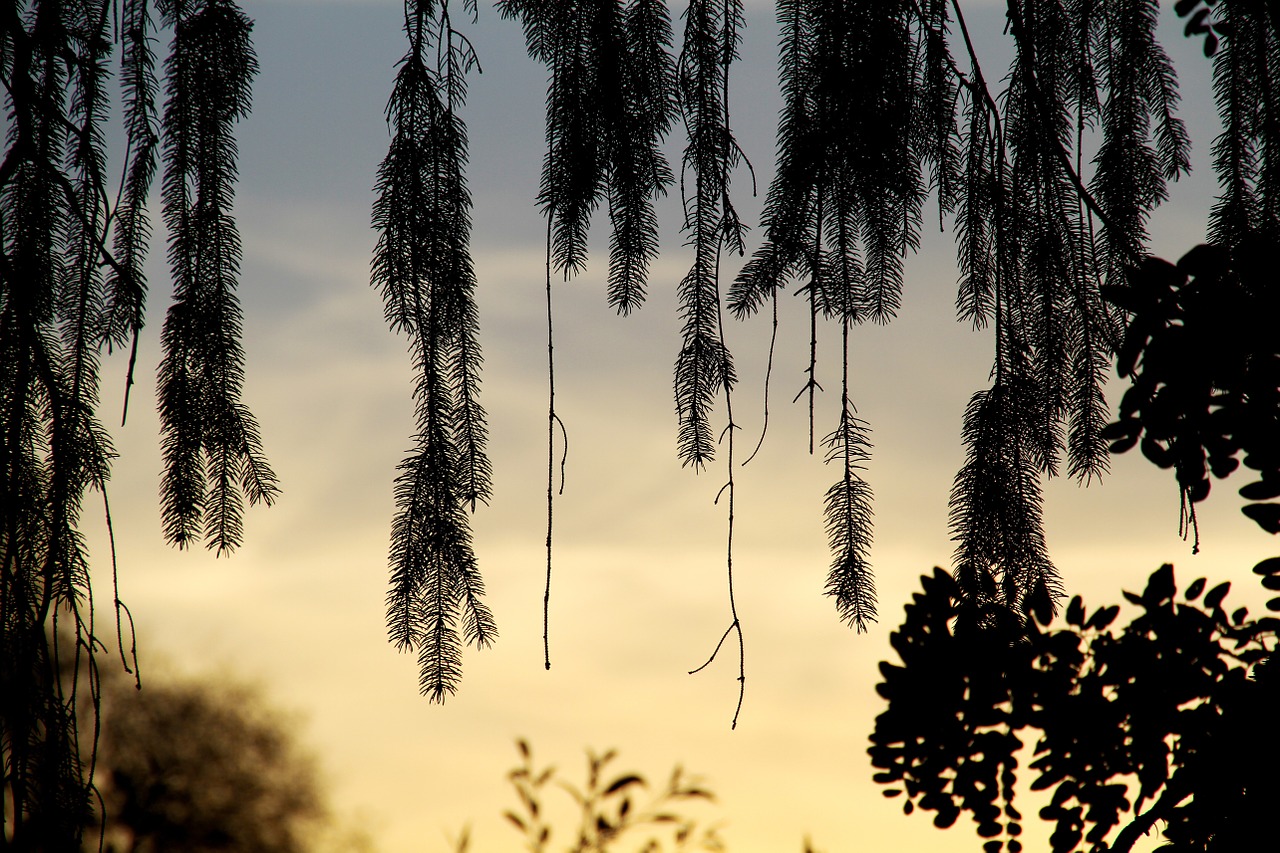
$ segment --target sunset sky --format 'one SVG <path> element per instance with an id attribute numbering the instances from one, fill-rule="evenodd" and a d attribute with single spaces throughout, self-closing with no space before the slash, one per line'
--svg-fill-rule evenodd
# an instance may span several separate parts
<path id="1" fill-rule="evenodd" d="M 482 2 L 477 25 L 463 24 L 481 59 L 468 107 L 485 406 L 490 418 L 495 497 L 474 515 L 476 548 L 501 636 L 493 650 L 466 652 L 461 690 L 442 707 L 418 696 L 416 661 L 389 646 L 383 619 L 393 475 L 414 431 L 407 341 L 389 332 L 369 274 L 374 173 L 390 142 L 382 112 L 404 44 L 401 0 L 246 0 L 261 66 L 252 116 L 241 125 L 237 212 L 244 246 L 242 284 L 248 376 L 245 393 L 284 491 L 277 506 L 248 513 L 245 546 L 229 558 L 169 549 L 162 541 L 156 497 L 160 464 L 153 400 L 157 341 L 170 286 L 159 238 L 150 263 L 152 300 L 127 427 L 114 430 L 119 452 L 110 492 L 122 592 L 136 619 L 143 663 L 194 674 L 230 671 L 262 684 L 271 700 L 300 714 L 299 734 L 319 755 L 338 810 L 363 824 L 385 853 L 439 853 L 469 823 L 479 853 L 520 849 L 520 840 L 499 814 L 515 803 L 502 778 L 515 761 L 514 738 L 528 738 L 538 758 L 579 779 L 585 748 L 619 748 L 619 765 L 659 781 L 679 762 L 718 793 L 722 834 L 734 853 L 800 852 L 806 834 L 826 853 L 981 850 L 969 823 L 939 832 L 925 815 L 906 816 L 871 783 L 866 739 L 883 704 L 876 694 L 877 666 L 921 573 L 951 560 L 946 499 L 963 456 L 959 422 L 970 395 L 987 385 L 993 342 L 955 319 L 954 237 L 927 226 L 920 254 L 909 259 L 902 311 L 891 325 L 854 330 L 851 392 L 876 444 L 866 476 L 877 497 L 873 552 L 881 621 L 863 636 L 842 625 L 823 590 L 829 561 L 821 515 L 822 494 L 839 473 L 807 453 L 807 410 L 790 402 L 804 382 L 808 323 L 800 300 L 784 296 L 765 447 L 737 476 L 736 582 L 747 651 L 746 699 L 737 731 L 729 730 L 737 695 L 734 653 L 692 677 L 730 621 L 725 590 L 725 511 L 712 503 L 726 476 L 722 461 L 700 475 L 678 464 L 670 373 L 680 342 L 674 289 L 691 261 L 678 229 L 678 197 L 662 203 L 664 254 L 651 273 L 651 300 L 637 316 L 618 318 L 604 302 L 605 253 L 596 253 L 586 274 L 556 288 L 557 401 L 570 441 L 564 496 L 556 503 L 556 572 L 551 615 L 553 669 L 543 671 L 541 607 L 545 533 L 546 399 L 542 219 L 534 204 L 543 152 L 545 70 L 527 57 L 520 29 Z M 1095 605 L 1117 601 L 1163 562 L 1175 562 L 1179 577 L 1236 579 L 1233 601 L 1255 605 L 1264 597 L 1247 570 L 1280 546 L 1239 513 L 1238 478 L 1217 485 L 1201 516 L 1202 554 L 1178 537 L 1174 478 L 1134 453 L 1114 460 L 1112 477 L 1085 490 L 1065 479 L 1046 487 L 1048 546 L 1069 590 Z M 744 220 L 755 225 L 772 170 L 777 109 L 776 30 L 771 3 L 751 3 L 731 101 L 738 137 L 757 170 L 758 198 L 745 171 L 735 177 L 735 198 Z M 1174 259 L 1201 240 L 1214 189 L 1207 151 L 1214 132 L 1206 62 L 1175 19 L 1164 30 L 1181 72 L 1195 168 L 1151 224 L 1153 252 Z M 762 317 L 727 329 L 742 380 L 733 397 L 743 458 L 760 435 L 769 323 Z M 838 329 L 822 339 L 818 432 L 830 432 L 838 415 Z M 989 56 L 1002 57 L 1003 2 L 965 3 Z M 101 523 L 89 508 L 100 624 L 110 609 L 110 568 Z M 103 421 L 117 425 L 126 363 L 116 356 L 104 362 Z M 1001 78 L 1004 61 L 992 59 L 987 78 Z"/>

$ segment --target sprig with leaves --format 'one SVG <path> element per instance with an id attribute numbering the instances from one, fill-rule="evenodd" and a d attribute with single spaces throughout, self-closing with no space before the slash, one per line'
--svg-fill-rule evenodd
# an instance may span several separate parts
<path id="1" fill-rule="evenodd" d="M 570 797 L 579 812 L 578 826 L 570 834 L 562 849 L 569 853 L 603 853 L 645 834 L 651 834 L 639 849 L 648 853 L 664 851 L 725 851 L 715 825 L 703 826 L 687 811 L 692 804 L 712 802 L 714 797 L 697 778 L 687 777 L 679 766 L 673 769 L 664 787 L 641 799 L 639 795 L 649 787 L 645 777 L 633 771 L 615 775 L 608 766 L 617 758 L 614 749 L 601 754 L 588 750 L 585 782 L 581 788 L 558 778 L 555 766 L 537 768 L 527 741 L 516 741 L 522 762 L 507 775 L 519 801 L 518 810 L 506 810 L 503 817 L 524 836 L 527 849 L 535 853 L 549 853 L 555 829 L 547 820 L 546 790 L 554 786 Z M 467 846 L 465 835 L 456 852 L 464 853 Z"/>
<path id="2" fill-rule="evenodd" d="M 1025 623 L 1007 621 L 976 632 L 963 620 L 969 596 L 940 568 L 922 578 L 923 589 L 907 607 L 905 623 L 889 638 L 902 663 L 882 662 L 878 691 L 889 705 L 877 718 L 868 752 L 885 796 L 899 798 L 904 812 L 933 811 L 935 826 L 948 828 L 967 812 L 987 853 L 1021 853 L 1024 823 L 1017 797 L 1021 754 L 1030 744 L 1032 789 L 1049 795 L 1039 817 L 1053 826 L 1049 841 L 1053 853 L 1104 849 L 1126 852 L 1158 825 L 1173 849 L 1244 850 L 1271 833 L 1272 816 L 1266 805 L 1278 794 L 1274 765 L 1280 754 L 1275 738 L 1257 736 L 1270 728 L 1279 686 L 1273 672 L 1279 619 L 1269 615 L 1250 619 L 1247 607 L 1225 608 L 1230 584 L 1194 580 L 1179 596 L 1172 565 L 1154 571 L 1142 593 L 1123 592 L 1136 613 L 1127 625 L 1112 628 L 1121 610 L 1116 604 L 1087 610 L 1079 595 L 1071 599 L 1060 622 L 1052 624 L 1051 607 L 1039 607 Z M 1253 567 L 1268 589 L 1280 589 L 1280 559 L 1272 558 Z M 1280 598 L 1273 598 L 1266 607 L 1280 611 Z"/>

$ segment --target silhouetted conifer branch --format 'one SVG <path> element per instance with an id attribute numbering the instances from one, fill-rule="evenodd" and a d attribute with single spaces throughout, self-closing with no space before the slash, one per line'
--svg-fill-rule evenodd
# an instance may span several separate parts
<path id="1" fill-rule="evenodd" d="M 467 511 L 490 496 L 491 469 L 486 455 L 487 425 L 479 397 L 481 358 L 474 293 L 476 282 L 469 250 L 471 201 L 464 174 L 467 155 L 466 131 L 458 112 L 466 96 L 465 76 L 478 62 L 469 41 L 451 26 L 448 3 L 405 3 L 406 27 L 411 49 L 402 60 L 386 113 L 393 140 L 379 171 L 372 223 L 380 234 L 372 265 L 372 282 L 382 291 L 388 325 L 408 336 L 416 374 L 415 411 L 418 428 L 414 449 L 401 465 L 395 492 L 397 511 L 390 536 L 391 587 L 386 598 L 390 639 L 400 648 L 418 653 L 422 694 L 439 703 L 455 690 L 461 675 L 461 642 L 485 647 L 497 637 L 492 615 L 482 600 L 484 591 L 472 547 Z"/>
<path id="2" fill-rule="evenodd" d="M 919 76 L 925 72 L 916 56 L 938 52 L 937 42 L 924 30 L 911 31 L 912 12 L 906 3 L 871 4 L 817 3 L 791 0 L 778 6 L 783 39 L 780 69 L 784 106 L 778 129 L 778 168 L 764 211 L 765 242 L 741 272 L 730 293 L 730 306 L 739 317 L 756 311 L 770 293 L 796 273 L 809 279 L 816 303 L 830 317 L 834 305 L 848 306 L 858 320 L 889 321 L 900 304 L 901 257 L 917 243 L 920 208 L 927 189 L 920 171 L 925 157 L 946 160 L 928 120 L 920 133 L 912 118 L 922 109 L 945 139 L 949 136 L 940 105 L 949 101 L 947 87 L 935 85 L 932 96 L 939 104 L 923 104 Z M 839 252 L 842 256 L 823 262 L 828 252 Z M 922 137 L 934 137 L 934 146 L 922 144 Z"/>
<path id="3" fill-rule="evenodd" d="M 609 286 L 610 304 L 625 314 L 642 304 L 648 267 L 657 250 L 657 224 L 652 201 L 671 181 L 670 170 L 658 147 L 674 116 L 669 14 L 665 3 L 649 0 L 601 3 L 594 0 L 502 0 L 495 5 L 504 17 L 520 19 L 530 55 L 546 64 L 549 74 L 547 101 L 547 143 L 538 202 L 553 222 L 552 254 L 555 270 L 568 277 L 582 270 L 586 262 L 588 229 L 591 217 L 602 202 L 608 203 L 612 225 Z"/>
<path id="4" fill-rule="evenodd" d="M 742 627 L 736 604 L 733 564 L 735 512 L 735 424 L 733 420 L 732 388 L 737 378 L 724 335 L 720 279 L 720 254 L 726 249 L 742 254 L 744 231 L 729 194 L 732 171 L 745 160 L 730 127 L 729 68 L 737 58 L 744 12 L 740 0 L 693 0 L 686 9 L 683 45 L 677 64 L 677 103 L 686 128 L 687 143 L 682 162 L 681 185 L 686 243 L 693 248 L 693 263 L 677 290 L 683 324 L 681 349 L 675 364 L 674 388 L 678 420 L 677 449 L 683 463 L 701 471 L 714 457 L 715 447 L 709 415 L 721 391 L 724 395 L 727 421 L 719 440 L 727 443 L 727 480 L 715 499 L 725 495 L 728 520 L 726 556 L 730 624 L 706 663 L 692 671 L 696 673 L 715 659 L 730 633 L 737 633 L 739 655 L 738 700 L 730 726 L 736 727 L 745 694 L 745 649 Z"/>
<path id="5" fill-rule="evenodd" d="M 153 24 L 146 0 L 126 0 L 121 7 L 123 113 L 128 141 L 124 177 L 115 209 L 113 248 L 123 272 L 111 272 L 107 280 L 108 315 L 101 335 L 110 346 L 123 346 L 130 337 L 136 338 L 143 325 L 146 285 L 143 263 L 149 247 L 151 228 L 146 201 L 155 173 L 160 139 L 156 103 L 158 85 L 155 74 L 155 56 L 151 45 Z"/>
<path id="6" fill-rule="evenodd" d="M 167 165 L 164 197 L 177 295 L 165 336 L 169 348 L 161 373 L 161 404 L 170 469 L 162 498 L 169 530 L 187 539 L 203 535 L 220 551 L 234 546 L 240 535 L 241 498 L 268 502 L 276 490 L 252 418 L 237 399 L 243 378 L 235 288 L 240 246 L 230 217 L 235 171 L 234 123 L 247 112 L 254 64 L 247 18 L 229 1 L 156 2 L 161 24 L 174 29 L 165 122 L 157 121 L 153 12 L 147 0 L 62 3 L 34 0 L 8 4 L 0 15 L 0 73 L 5 91 L 6 151 L 0 166 L 0 356 L 7 368 L 0 379 L 0 580 L 0 684 L 6 836 L 20 847 L 74 849 L 87 819 L 96 740 L 82 740 L 75 717 L 88 703 L 96 715 L 98 689 L 89 559 L 80 524 L 84 492 L 104 488 L 115 452 L 97 417 L 100 350 L 135 340 L 143 321 L 146 289 L 142 269 L 151 233 L 145 204 L 162 141 Z M 120 44 L 124 165 L 118 188 L 107 181 L 110 59 Z"/>
<path id="7" fill-rule="evenodd" d="M 249 39 L 252 23 L 230 0 L 188 4 L 173 12 L 174 42 L 166 66 L 168 100 L 164 112 L 164 147 L 163 214 L 170 233 L 169 258 L 176 292 L 162 331 L 164 354 L 157 379 L 165 469 L 160 488 L 165 538 L 182 548 L 199 539 L 222 554 L 239 546 L 242 534 L 243 501 L 271 503 L 278 491 L 275 478 L 264 457 L 255 421 L 238 399 L 244 379 L 240 307 L 236 296 L 241 248 L 232 213 L 237 154 L 232 127 L 250 109 L 250 83 L 258 68 Z"/>
<path id="8" fill-rule="evenodd" d="M 1211 240 L 1226 246 L 1236 246 L 1255 231 L 1273 239 L 1280 235 L 1280 203 L 1275 195 L 1280 186 L 1280 42 L 1280 33 L 1265 8 L 1268 4 L 1229 3 L 1215 10 L 1215 30 L 1223 34 L 1221 46 L 1214 56 L 1213 89 L 1224 130 L 1212 146 L 1214 165 L 1222 192 L 1210 215 L 1209 234 Z"/>
<path id="9" fill-rule="evenodd" d="M 684 464 L 700 469 L 714 458 L 714 433 L 708 418 L 718 394 L 730 391 L 736 378 L 730 353 L 724 343 L 720 320 L 719 256 L 724 242 L 741 245 L 741 229 L 728 197 L 730 174 L 742 159 L 730 129 L 727 82 L 728 68 L 737 55 L 738 30 L 741 25 L 741 4 L 696 1 L 687 8 L 684 41 L 678 64 L 678 101 L 688 136 L 682 167 L 692 175 L 694 192 L 684 198 L 685 230 L 694 252 L 693 266 L 679 284 L 678 295 L 683 324 L 681 349 L 675 364 L 675 395 L 678 420 L 678 453 Z"/>
<path id="10" fill-rule="evenodd" d="M 966 462 L 956 477 L 951 497 L 951 526 L 957 545 L 954 576 L 966 600 L 967 614 L 979 624 L 993 624 L 1008 612 L 1021 617 L 1030 611 L 1036 594 L 1048 594 L 1051 600 L 1061 596 L 1057 573 L 1047 554 L 1042 531 L 1040 476 L 1045 467 L 1044 446 L 1038 435 L 1044 420 L 1038 410 L 1044 399 L 1030 378 L 1011 371 L 1003 380 L 973 396 L 965 415 L 963 437 L 966 447 Z"/>
<path id="11" fill-rule="evenodd" d="M 553 269 L 568 278 L 585 267 L 589 220 L 602 201 L 607 201 L 611 223 L 608 299 L 622 315 L 639 307 L 645 298 L 648 269 L 658 247 L 653 201 L 673 179 L 659 146 L 675 115 L 675 70 L 668 51 L 671 36 L 668 6 L 658 0 L 630 0 L 624 3 L 593 0 L 501 0 L 495 5 L 502 16 L 521 21 L 529 54 L 546 65 L 549 73 L 546 118 L 547 145 L 538 200 L 548 220 L 547 273 L 548 372 L 548 463 L 547 584 L 544 594 L 544 663 L 549 668 L 549 616 L 554 490 L 555 429 L 564 427 L 555 411 L 554 354 L 551 279 Z"/>
<path id="12" fill-rule="evenodd" d="M 842 477 L 827 490 L 824 505 L 824 518 L 833 559 L 826 585 L 827 594 L 834 597 L 840 618 L 861 633 L 867 631 L 867 623 L 876 621 L 876 596 L 872 574 L 868 560 L 872 539 L 872 490 L 859 474 L 870 455 L 869 425 L 857 416 L 848 394 L 847 367 L 844 379 L 842 414 L 837 428 L 822 440 L 826 450 L 825 463 L 840 463 Z M 847 350 L 847 323 L 843 339 Z"/>
<path id="13" fill-rule="evenodd" d="M 1155 37 L 1159 9 L 1154 0 L 1132 0 L 1103 4 L 1100 13 L 1096 67 L 1087 70 L 1101 77 L 1107 94 L 1100 106 L 1102 141 L 1094 160 L 1096 166 L 1090 187 L 1099 204 L 1106 210 L 1110 225 L 1102 230 L 1107 253 L 1103 274 L 1110 281 L 1139 255 L 1146 240 L 1145 220 L 1150 211 L 1167 197 L 1165 181 L 1188 173 L 1190 141 L 1182 121 L 1173 115 L 1179 100 L 1176 77 L 1169 59 Z M 1092 46 L 1082 37 L 1085 52 Z"/>
<path id="14" fill-rule="evenodd" d="M 985 429 L 965 428 L 971 459 L 958 477 L 952 498 L 953 525 L 961 542 L 956 569 L 970 579 L 960 585 L 981 606 L 989 595 L 974 579 L 973 553 L 992 555 L 1001 547 L 1015 564 L 1036 563 L 1043 548 L 1038 518 L 1038 476 L 1056 473 L 1060 453 L 1065 450 L 1068 473 L 1084 481 L 1107 472 L 1107 452 L 1099 433 L 1107 418 L 1103 389 L 1107 364 L 1119 338 L 1117 320 L 1100 299 L 1100 285 L 1140 254 L 1147 215 L 1166 196 L 1165 181 L 1187 171 L 1188 139 L 1176 116 L 1177 86 L 1168 57 L 1154 38 L 1155 4 L 1146 0 L 1126 0 L 1077 9 L 1013 1 L 1008 6 L 1015 51 L 1002 108 L 991 99 L 970 44 L 971 72 L 960 80 L 965 89 L 964 171 L 957 194 L 962 281 L 957 303 L 961 316 L 980 326 L 996 320 L 996 387 L 1005 398 L 1013 381 L 1026 412 L 984 401 Z M 972 442 L 1000 435 L 1006 443 L 1021 435 L 1015 457 L 1021 476 L 1002 475 L 1022 496 L 1010 501 L 1021 521 L 1005 520 L 1007 531 L 994 541 L 966 543 L 980 531 L 957 522 L 984 503 L 980 451 Z M 1097 127 L 1101 136 L 1088 189 L 1079 171 L 1085 131 Z M 1000 569 L 1005 601 L 1023 581 Z M 1042 570 L 1034 569 L 1020 595 L 1033 595 Z M 1095 239 L 1092 217 L 1102 222 L 1101 240 Z M 957 17 L 968 44 L 968 33 L 957 3 Z M 965 422 L 974 422 L 977 397 Z M 1040 421 L 1033 430 L 1026 421 L 1029 416 Z"/>

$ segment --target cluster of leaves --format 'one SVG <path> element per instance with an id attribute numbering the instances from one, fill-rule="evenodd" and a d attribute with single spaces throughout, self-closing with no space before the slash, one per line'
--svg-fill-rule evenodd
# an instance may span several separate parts
<path id="1" fill-rule="evenodd" d="M 643 776 L 630 772 L 614 776 L 608 768 L 617 755 L 612 749 L 600 755 L 588 750 L 586 782 L 581 789 L 558 778 L 554 766 L 538 769 L 534 763 L 530 746 L 523 740 L 516 741 L 522 762 L 507 775 L 519 801 L 519 811 L 505 811 L 504 816 L 524 837 L 527 848 L 534 853 L 546 853 L 550 848 L 553 831 L 544 806 L 546 788 L 557 787 L 570 796 L 580 813 L 579 823 L 565 850 L 569 853 L 602 853 L 645 833 L 655 833 L 639 849 L 648 853 L 695 850 L 723 851 L 725 847 L 714 826 L 703 827 L 685 812 L 691 803 L 712 801 L 713 795 L 695 779 L 686 779 L 680 767 L 674 768 L 665 786 L 641 802 L 636 796 L 649 785 Z M 466 835 L 458 843 L 458 853 L 467 850 Z"/>
<path id="2" fill-rule="evenodd" d="M 1113 452 L 1125 452 L 1138 445 L 1152 463 L 1175 471 L 1189 525 L 1195 527 L 1194 505 L 1210 494 L 1210 474 L 1224 479 L 1242 464 L 1260 473 L 1260 479 L 1244 485 L 1239 492 L 1248 502 L 1241 511 L 1270 533 L 1280 533 L 1280 448 L 1280 343 L 1273 321 L 1280 313 L 1280 292 L 1274 285 L 1274 265 L 1280 242 L 1257 235 L 1229 252 L 1222 247 L 1200 246 L 1185 255 L 1176 266 L 1152 257 L 1130 272 L 1127 286 L 1109 286 L 1105 296 L 1131 315 L 1117 358 L 1117 372 L 1133 381 L 1121 402 L 1118 421 L 1103 430 Z"/>
<path id="3" fill-rule="evenodd" d="M 1229 25 L 1220 20 L 1214 20 L 1211 16 L 1217 0 L 1178 0 L 1174 7 L 1178 16 L 1188 20 L 1184 28 L 1184 35 L 1189 38 L 1200 36 L 1204 36 L 1203 49 L 1205 57 L 1215 56 L 1220 40 L 1219 36 L 1226 36 L 1230 29 Z"/>
<path id="4" fill-rule="evenodd" d="M 1021 749 L 1032 743 L 1032 790 L 1050 792 L 1039 816 L 1054 825 L 1050 841 L 1054 853 L 1085 849 L 1126 851 L 1159 821 L 1173 850 L 1238 851 L 1272 835 L 1270 805 L 1279 792 L 1274 771 L 1280 756 L 1280 744 L 1271 731 L 1280 685 L 1270 667 L 1280 620 L 1270 616 L 1250 620 L 1246 607 L 1229 613 L 1223 606 L 1229 583 L 1207 590 L 1205 578 L 1192 582 L 1179 598 L 1171 565 L 1155 571 L 1142 594 L 1123 593 L 1139 611 L 1119 632 L 1111 628 L 1121 609 L 1114 605 L 1087 612 L 1079 596 L 1066 607 L 1064 626 L 1050 630 L 1050 609 L 1037 608 L 1034 621 L 975 631 L 961 618 L 966 603 L 956 582 L 940 569 L 925 577 L 891 642 L 903 664 L 881 663 L 883 681 L 876 689 L 890 704 L 877 719 L 869 753 L 886 797 L 905 796 L 904 811 L 931 810 L 936 826 L 949 827 L 968 811 L 989 853 L 1021 851 L 1022 816 L 1015 803 Z M 1280 557 L 1256 565 L 1266 587 L 1280 590 Z M 1280 610 L 1279 596 L 1268 601 L 1268 609 Z"/>
<path id="5" fill-rule="evenodd" d="M 161 505 L 165 536 L 180 548 L 201 540 L 223 554 L 241 542 L 243 503 L 271 502 L 277 490 L 253 417 L 239 401 L 244 376 L 237 289 L 240 246 L 232 211 L 236 169 L 235 124 L 248 112 L 256 63 L 250 39 L 252 23 L 231 0 L 17 0 L 0 10 L 0 80 L 4 89 L 5 154 L 0 166 L 0 428 L 0 754 L 7 835 L 19 848 L 34 843 L 63 850 L 78 838 L 88 797 L 77 745 L 76 697 L 98 697 L 96 680 L 81 684 L 82 660 L 101 650 L 93 635 L 92 593 L 80 519 L 85 493 L 105 489 L 115 451 L 97 415 L 100 356 L 115 348 L 136 348 L 148 290 L 142 269 L 152 233 L 146 199 L 157 171 L 163 165 L 162 205 L 175 291 L 161 337 L 164 353 L 158 380 L 164 463 Z M 119 110 L 126 144 L 119 182 L 109 179 L 108 125 L 112 110 L 113 53 L 119 48 Z M 155 41 L 166 29 L 172 36 L 162 74 L 156 66 Z M 59 635 L 59 619 L 72 639 Z"/>

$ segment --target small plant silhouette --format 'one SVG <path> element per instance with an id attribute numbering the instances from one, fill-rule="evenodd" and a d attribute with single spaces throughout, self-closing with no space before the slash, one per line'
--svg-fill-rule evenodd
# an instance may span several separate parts
<path id="1" fill-rule="evenodd" d="M 646 778 L 636 772 L 612 773 L 609 767 L 618 754 L 612 749 L 600 754 L 588 749 L 586 780 L 581 788 L 559 778 L 555 766 L 536 767 L 530 745 L 521 738 L 516 743 L 522 762 L 508 773 L 507 777 L 519 800 L 517 809 L 504 811 L 504 817 L 524 836 L 526 848 L 534 853 L 550 852 L 553 833 L 544 804 L 548 788 L 558 788 L 569 796 L 580 810 L 580 819 L 573 838 L 562 848 L 569 853 L 602 853 L 645 833 L 653 833 L 639 849 L 644 853 L 667 851 L 725 851 L 725 846 L 714 826 L 703 827 L 685 811 L 691 803 L 714 801 L 714 796 L 697 777 L 689 777 L 676 765 L 665 786 L 642 798 L 638 798 L 649 786 Z M 465 853 L 470 842 L 465 833 L 456 846 L 457 853 Z"/>

